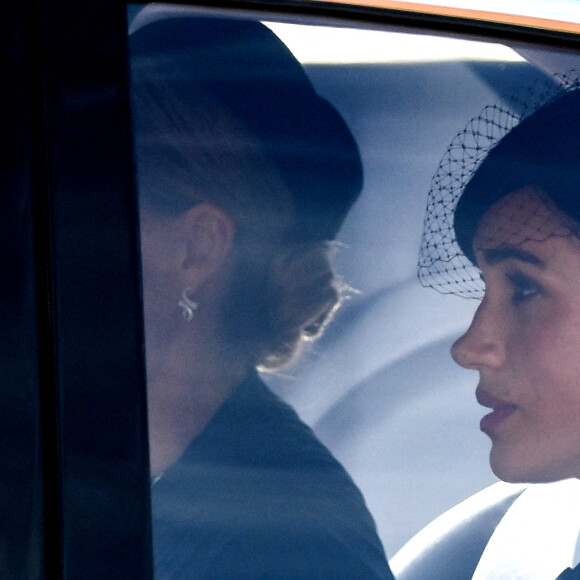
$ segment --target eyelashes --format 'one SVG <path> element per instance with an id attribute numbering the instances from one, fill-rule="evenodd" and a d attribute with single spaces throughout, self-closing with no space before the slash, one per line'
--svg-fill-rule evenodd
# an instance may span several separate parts
<path id="1" fill-rule="evenodd" d="M 483 267 L 478 266 L 479 279 L 483 285 L 484 294 L 499 297 L 512 303 L 513 305 L 518 306 L 540 295 L 545 294 L 545 289 L 535 276 L 527 270 L 522 270 L 517 263 L 504 263 L 497 265 L 492 265 L 484 264 Z"/>
<path id="2" fill-rule="evenodd" d="M 532 279 L 525 275 L 518 272 L 513 273 L 507 273 L 507 279 L 509 280 L 512 290 L 512 294 L 511 298 L 514 303 L 522 303 L 540 294 L 541 290 L 540 286 Z"/>

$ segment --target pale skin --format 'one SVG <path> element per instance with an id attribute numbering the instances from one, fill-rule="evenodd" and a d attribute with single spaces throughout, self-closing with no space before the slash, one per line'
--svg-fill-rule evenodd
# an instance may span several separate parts
<path id="1" fill-rule="evenodd" d="M 217 331 L 222 296 L 229 282 L 229 262 L 236 229 L 233 221 L 225 212 L 210 203 L 200 203 L 178 217 L 164 218 L 145 208 L 141 212 L 141 238 L 145 328 L 151 474 L 158 476 L 179 459 L 186 447 L 204 428 L 232 392 L 246 372 L 244 364 L 224 351 L 223 343 Z M 189 297 L 200 305 L 191 322 L 184 321 L 178 302 L 184 288 L 189 288 Z"/>
<path id="2" fill-rule="evenodd" d="M 492 444 L 490 459 L 492 469 L 499 478 L 511 482 L 544 482 L 580 476 L 580 241 L 568 226 L 570 221 L 556 209 L 548 207 L 534 188 L 529 187 L 509 194 L 501 207 L 490 208 L 481 221 L 473 244 L 477 262 L 485 282 L 485 295 L 468 330 L 452 347 L 453 358 L 461 366 L 478 371 L 480 379 L 476 394 L 479 402 L 493 411 L 482 421 L 482 428 L 490 437 Z M 558 235 L 538 235 L 539 224 L 558 224 Z M 517 218 L 510 208 L 518 205 Z"/>

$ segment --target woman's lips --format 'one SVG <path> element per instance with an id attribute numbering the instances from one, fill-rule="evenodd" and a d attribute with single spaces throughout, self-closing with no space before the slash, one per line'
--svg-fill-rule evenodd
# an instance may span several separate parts
<path id="1" fill-rule="evenodd" d="M 501 423 L 515 412 L 517 408 L 517 406 L 496 397 L 484 390 L 479 388 L 476 391 L 476 398 L 479 404 L 485 407 L 491 408 L 492 412 L 485 416 L 483 418 L 480 423 L 480 428 L 482 431 L 487 433 L 497 428 Z"/>

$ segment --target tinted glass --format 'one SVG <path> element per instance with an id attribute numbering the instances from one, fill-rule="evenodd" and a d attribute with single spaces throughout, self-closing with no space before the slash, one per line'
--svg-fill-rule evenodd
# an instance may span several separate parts
<path id="1" fill-rule="evenodd" d="M 184 8 L 134 6 L 130 12 L 133 119 L 140 205 L 151 452 L 154 545 L 158 578 L 187 577 L 202 570 L 211 577 L 255 577 L 258 572 L 280 577 L 338 577 L 330 567 L 336 562 L 349 578 L 362 571 L 389 578 L 380 545 L 390 557 L 436 516 L 497 481 L 488 464 L 488 443 L 477 428 L 483 412 L 473 397 L 478 376 L 453 364 L 448 350 L 470 323 L 478 302 L 422 288 L 416 274 L 428 191 L 448 144 L 486 105 L 498 104 L 515 117 L 523 111 L 527 86 L 553 82 L 552 74 L 574 68 L 576 54 L 399 30 L 350 28 L 343 23 L 303 19 L 280 20 L 266 14 L 254 19 Z M 335 311 L 333 298 L 317 298 L 320 277 L 327 276 L 325 248 L 329 250 L 343 304 Z M 272 328 L 301 312 L 299 330 L 275 342 Z M 301 343 L 301 352 L 294 356 L 294 343 Z"/>

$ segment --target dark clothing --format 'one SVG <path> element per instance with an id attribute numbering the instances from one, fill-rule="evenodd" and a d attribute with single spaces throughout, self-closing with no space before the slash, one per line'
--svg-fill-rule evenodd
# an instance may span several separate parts
<path id="1" fill-rule="evenodd" d="M 556 580 L 580 580 L 580 565 L 573 569 L 569 568 L 565 569 L 557 578 Z"/>
<path id="2" fill-rule="evenodd" d="M 214 417 L 206 429 L 194 440 L 178 463 L 170 468 L 152 489 L 154 542 L 156 580 L 185 579 L 246 580 L 272 579 L 315 580 L 392 579 L 374 523 L 357 488 L 343 468 L 290 407 L 277 398 L 256 376 L 240 385 Z"/>

